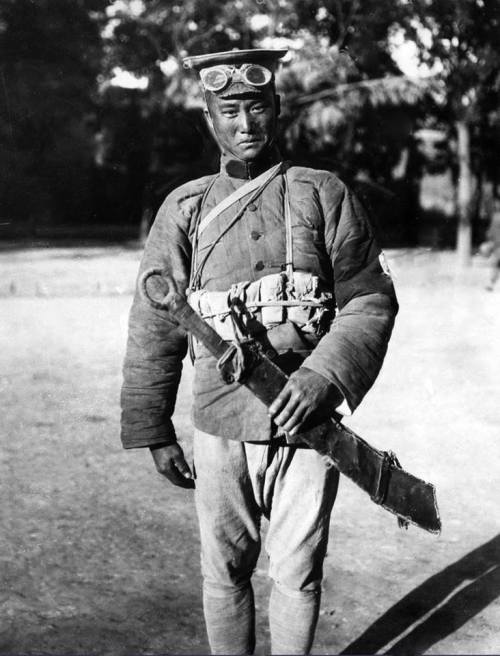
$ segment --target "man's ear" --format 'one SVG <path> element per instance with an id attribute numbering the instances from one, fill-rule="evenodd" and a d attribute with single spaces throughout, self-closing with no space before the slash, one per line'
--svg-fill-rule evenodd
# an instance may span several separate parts
<path id="1" fill-rule="evenodd" d="M 208 108 L 205 106 L 203 110 L 204 117 L 210 132 L 213 138 L 217 141 L 217 137 L 214 128 L 213 121 Z"/>
<path id="2" fill-rule="evenodd" d="M 276 94 L 275 95 L 275 99 L 276 117 L 277 117 L 280 115 L 281 111 L 281 99 L 280 95 Z"/>
<path id="3" fill-rule="evenodd" d="M 213 123 L 212 118 L 210 114 L 209 110 L 207 106 L 206 105 L 203 109 L 203 114 L 208 126 L 212 131 L 213 129 Z"/>

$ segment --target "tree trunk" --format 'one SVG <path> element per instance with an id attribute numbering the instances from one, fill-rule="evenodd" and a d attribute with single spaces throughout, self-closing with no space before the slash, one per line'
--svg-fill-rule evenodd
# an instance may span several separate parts
<path id="1" fill-rule="evenodd" d="M 456 249 L 458 262 L 460 266 L 465 267 L 470 264 L 472 245 L 472 235 L 471 214 L 473 190 L 473 184 L 471 168 L 470 143 L 470 131 L 468 123 L 464 119 L 456 122 L 457 136 L 458 164 L 459 164 L 457 194 L 458 221 Z"/>

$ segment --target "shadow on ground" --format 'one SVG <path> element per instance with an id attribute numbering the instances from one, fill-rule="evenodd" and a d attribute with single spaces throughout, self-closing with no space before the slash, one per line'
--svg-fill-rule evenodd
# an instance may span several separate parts
<path id="1" fill-rule="evenodd" d="M 402 599 L 379 618 L 360 636 L 345 649 L 341 654 L 374 654 L 388 645 L 404 633 L 411 630 L 396 642 L 384 653 L 414 655 L 425 653 L 430 647 L 454 632 L 491 603 L 500 595 L 500 534 L 427 580 Z"/>

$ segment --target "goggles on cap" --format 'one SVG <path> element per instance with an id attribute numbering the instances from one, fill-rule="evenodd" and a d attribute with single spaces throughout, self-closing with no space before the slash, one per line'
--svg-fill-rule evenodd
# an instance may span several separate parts
<path id="1" fill-rule="evenodd" d="M 248 85 L 258 88 L 265 86 L 272 80 L 272 72 L 267 68 L 258 64 L 244 64 L 239 68 L 228 65 L 219 65 L 203 69 L 200 72 L 201 81 L 205 89 L 212 92 L 218 92 L 226 88 L 233 79 L 238 78 Z"/>

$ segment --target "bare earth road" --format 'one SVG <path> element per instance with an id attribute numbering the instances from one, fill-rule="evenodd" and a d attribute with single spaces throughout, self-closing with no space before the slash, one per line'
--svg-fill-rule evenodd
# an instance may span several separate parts
<path id="1" fill-rule="evenodd" d="M 1 403 L 0 654 L 115 655 L 204 654 L 208 653 L 201 613 L 198 541 L 191 493 L 171 487 L 155 473 L 148 451 L 123 452 L 118 440 L 120 371 L 126 334 L 126 324 L 139 251 L 118 248 L 12 250 L 0 252 L 0 385 Z M 373 504 L 344 478 L 332 519 L 322 610 L 314 654 L 500 654 L 500 473 L 500 288 L 490 295 L 482 289 L 486 271 L 476 264 L 467 274 L 454 274 L 451 254 L 390 252 L 401 308 L 390 351 L 378 382 L 355 415 L 346 422 L 378 447 L 395 450 L 405 468 L 436 484 L 443 525 L 440 537 L 415 529 L 399 530 L 393 517 Z M 255 576 L 259 614 L 259 654 L 268 653 L 268 633 L 264 618 L 268 591 L 266 556 L 262 555 Z M 187 451 L 190 447 L 190 368 L 187 364 L 174 420 Z"/>

